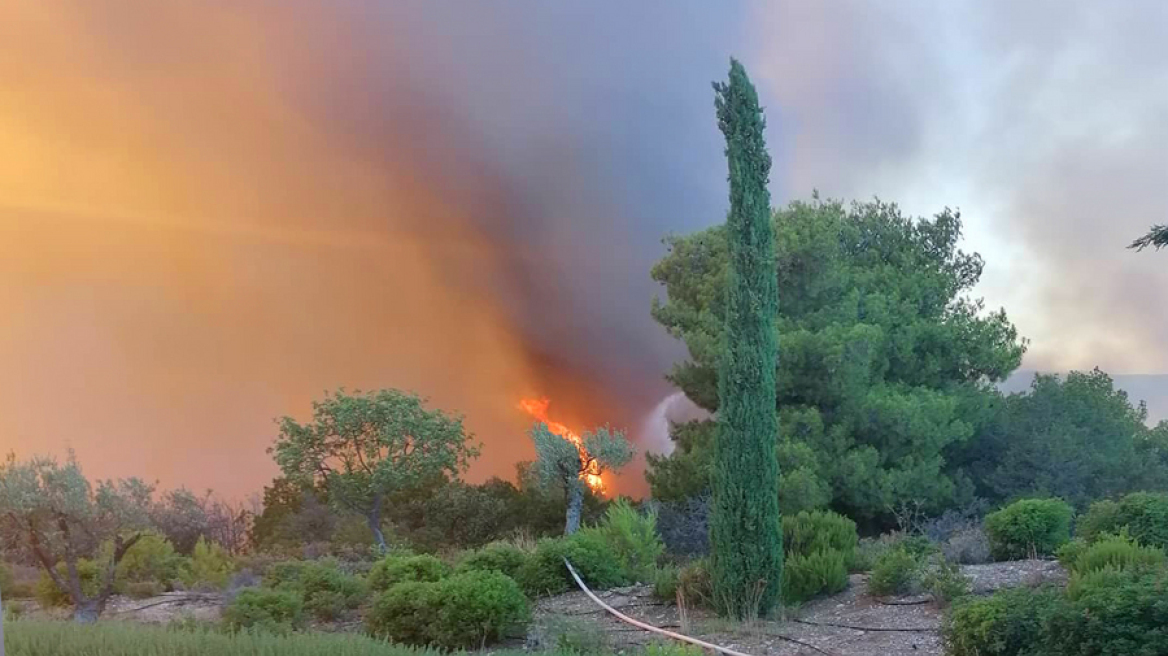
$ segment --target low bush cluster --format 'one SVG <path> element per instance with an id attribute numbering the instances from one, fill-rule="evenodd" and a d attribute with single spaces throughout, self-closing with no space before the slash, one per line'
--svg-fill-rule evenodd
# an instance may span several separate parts
<path id="1" fill-rule="evenodd" d="M 1073 514 L 1072 507 L 1060 499 L 1024 499 L 1015 502 L 996 512 L 989 514 L 985 519 L 985 528 L 993 557 L 998 560 L 1010 560 L 1054 555 L 1063 544 L 1069 541 Z"/>
<path id="2" fill-rule="evenodd" d="M 348 611 L 357 609 L 364 602 L 369 588 L 363 579 L 342 571 L 337 560 L 323 559 L 318 561 L 292 561 L 276 564 L 269 569 L 264 581 L 265 586 L 297 594 L 303 600 L 304 608 L 318 620 L 326 622 L 338 620 Z"/>
<path id="3" fill-rule="evenodd" d="M 388 555 L 376 563 L 368 574 L 369 585 L 373 590 L 384 591 L 398 584 L 408 582 L 435 582 L 449 575 L 452 571 L 450 565 L 431 555 L 415 555 L 406 553 Z"/>
<path id="4" fill-rule="evenodd" d="M 494 542 L 472 552 L 462 559 L 457 568 L 459 572 L 470 571 L 497 571 L 514 578 L 527 560 L 529 555 L 524 550 L 509 542 Z"/>
<path id="5" fill-rule="evenodd" d="M 240 591 L 223 610 L 222 618 L 225 626 L 234 631 L 245 629 L 260 630 L 273 633 L 285 633 L 303 626 L 304 616 L 304 602 L 301 596 L 294 591 L 262 588 L 249 588 Z"/>
<path id="6" fill-rule="evenodd" d="M 575 587 L 575 583 L 565 565 L 563 558 L 567 558 L 587 585 L 595 589 L 604 589 L 629 584 L 631 580 L 620 563 L 613 555 L 603 533 L 593 529 L 583 529 L 572 535 L 561 538 L 546 538 L 538 542 L 535 550 L 519 570 L 516 577 L 523 590 L 531 596 L 561 593 Z"/>
<path id="7" fill-rule="evenodd" d="M 366 618 L 366 625 L 371 634 L 404 644 L 433 646 L 451 649 L 476 648 L 512 634 L 522 628 L 530 618 L 530 611 L 526 597 L 513 579 L 497 571 L 468 571 L 435 581 L 408 581 L 392 586 L 375 601 Z"/>
<path id="8" fill-rule="evenodd" d="M 1125 496 L 1118 501 L 1103 500 L 1092 504 L 1084 515 L 1079 519 L 1076 534 L 1091 543 L 1104 534 L 1117 534 L 1124 530 L 1134 539 L 1144 545 L 1161 549 L 1168 549 L 1168 493 L 1137 492 Z"/>
<path id="9" fill-rule="evenodd" d="M 899 595 L 913 592 L 920 581 L 922 567 L 921 558 L 908 548 L 901 544 L 885 551 L 878 556 L 868 579 L 868 587 L 871 592 L 878 595 Z"/>
<path id="10" fill-rule="evenodd" d="M 843 590 L 847 585 L 849 568 L 855 563 L 858 538 L 855 522 L 831 511 L 803 511 L 795 515 L 782 518 L 785 559 L 783 573 L 783 601 L 790 604 L 801 603 L 823 594 L 831 594 Z"/>
<path id="11" fill-rule="evenodd" d="M 1067 545 L 1076 545 L 1076 549 L 1065 549 L 1060 551 L 1060 558 L 1074 575 L 1081 576 L 1104 570 L 1124 570 L 1140 568 L 1156 568 L 1164 565 L 1168 555 L 1161 549 L 1143 546 L 1123 532 L 1117 535 L 1105 535 L 1089 546 L 1081 547 L 1082 542 L 1072 542 Z"/>

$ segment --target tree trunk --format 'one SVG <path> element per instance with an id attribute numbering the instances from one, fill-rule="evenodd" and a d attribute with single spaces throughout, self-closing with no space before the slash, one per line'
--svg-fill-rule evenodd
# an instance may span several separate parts
<path id="1" fill-rule="evenodd" d="M 570 535 L 576 532 L 580 528 L 584 494 L 583 483 L 577 482 L 568 486 L 568 501 L 565 534 Z"/>
<path id="2" fill-rule="evenodd" d="M 388 551 L 388 547 L 386 543 L 385 538 L 380 525 L 380 513 L 370 513 L 367 517 L 367 523 L 373 535 L 375 541 L 375 545 L 380 552 L 384 553 Z"/>
<path id="3" fill-rule="evenodd" d="M 102 611 L 105 604 L 103 599 L 94 598 L 76 602 L 74 606 L 73 619 L 76 623 L 81 623 L 86 624 L 96 622 Z"/>

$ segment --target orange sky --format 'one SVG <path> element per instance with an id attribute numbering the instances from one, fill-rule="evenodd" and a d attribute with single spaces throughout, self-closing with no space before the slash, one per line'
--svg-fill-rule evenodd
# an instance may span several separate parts
<path id="1" fill-rule="evenodd" d="M 488 447 L 475 470 L 509 475 L 516 460 L 530 456 L 525 417 L 515 406 L 521 395 L 566 393 L 572 385 L 540 369 L 508 320 L 483 291 L 501 275 L 499 245 L 467 221 L 468 211 L 428 187 L 407 139 L 419 125 L 378 137 L 402 148 L 400 161 L 375 157 L 331 138 L 306 112 L 300 82 L 346 64 L 331 48 L 345 43 L 347 25 L 304 10 L 259 12 L 203 3 L 151 3 L 148 14 L 125 4 L 16 2 L 0 6 L 0 77 L 6 81 L 0 99 L 0 314 L 0 449 L 61 455 L 72 446 L 89 473 L 98 476 L 135 474 L 238 496 L 254 492 L 276 472 L 265 449 L 274 436 L 273 418 L 284 414 L 305 417 L 311 399 L 332 388 L 402 387 L 430 395 L 437 406 L 462 412 Z M 561 404 L 568 415 L 596 402 L 595 391 L 577 389 Z"/>

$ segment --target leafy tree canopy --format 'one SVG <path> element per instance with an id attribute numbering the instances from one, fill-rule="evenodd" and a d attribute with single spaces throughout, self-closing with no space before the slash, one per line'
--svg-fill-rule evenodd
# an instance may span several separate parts
<path id="1" fill-rule="evenodd" d="M 1158 250 L 1164 247 L 1168 247 L 1168 225 L 1156 225 L 1151 228 L 1148 234 L 1134 241 L 1129 247 L 1136 250 L 1141 251 L 1152 246 Z"/>
<path id="2" fill-rule="evenodd" d="M 781 436 L 776 445 L 783 474 L 781 492 L 792 500 L 783 512 L 829 503 L 860 520 L 878 518 L 900 503 L 917 500 L 935 509 L 973 492 L 971 483 L 945 466 L 944 451 L 971 438 L 977 426 L 976 410 L 992 386 L 1018 367 L 1026 345 L 1003 311 L 986 312 L 981 300 L 969 297 L 982 272 L 982 258 L 960 250 L 961 215 L 947 209 L 931 219 L 914 220 L 903 215 L 896 205 L 875 201 L 850 205 L 815 198 L 810 202 L 795 202 L 773 213 L 780 305 L 776 319 L 781 349 L 777 373 Z M 696 404 L 715 413 L 718 409 L 716 364 L 721 356 L 727 262 L 725 227 L 716 226 L 692 235 L 667 237 L 669 252 L 653 269 L 652 276 L 666 287 L 667 300 L 654 302 L 652 316 L 689 347 L 690 360 L 676 365 L 669 377 Z M 672 456 L 651 459 L 649 477 L 655 496 L 666 499 L 708 488 L 711 442 L 702 423 L 674 427 L 677 448 Z"/>
<path id="3" fill-rule="evenodd" d="M 381 522 L 384 503 L 389 495 L 438 477 L 457 478 L 479 454 L 479 447 L 471 443 L 472 436 L 465 430 L 462 418 L 426 408 L 423 400 L 415 395 L 395 390 L 348 394 L 342 390 L 313 405 L 313 422 L 302 425 L 288 416 L 279 421 L 280 432 L 272 451 L 285 476 L 301 484 L 318 486 L 326 490 L 331 502 L 365 517 L 377 543 L 382 549 L 386 548 Z"/>
<path id="4" fill-rule="evenodd" d="M 567 508 L 565 532 L 570 534 L 579 528 L 587 489 L 586 478 L 619 469 L 629 462 L 633 455 L 633 449 L 622 432 L 604 426 L 584 434 L 581 439 L 582 450 L 572 441 L 551 431 L 546 424 L 538 423 L 528 432 L 535 446 L 537 459 L 534 463 L 534 471 L 542 487 L 563 489 L 567 499 Z"/>

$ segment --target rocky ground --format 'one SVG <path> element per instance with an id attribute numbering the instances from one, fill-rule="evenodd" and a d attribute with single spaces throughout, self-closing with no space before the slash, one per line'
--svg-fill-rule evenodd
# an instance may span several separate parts
<path id="1" fill-rule="evenodd" d="M 849 656 L 942 655 L 939 631 L 942 611 L 928 596 L 897 598 L 878 598 L 868 594 L 866 575 L 852 575 L 848 589 L 838 595 L 818 600 L 787 614 L 783 619 L 745 624 L 727 622 L 695 608 L 682 613 L 675 604 L 665 604 L 653 598 L 650 587 L 634 587 L 598 593 L 606 603 L 635 619 L 754 656 L 761 654 L 788 656 L 816 655 Z M 528 645 L 532 647 L 550 647 L 557 636 L 565 632 L 584 640 L 603 640 L 612 648 L 619 651 L 662 639 L 651 633 L 642 631 L 614 618 L 579 591 L 539 601 Z M 1001 588 L 1065 582 L 1066 574 L 1056 561 L 1019 561 L 962 567 L 976 594 L 985 594 Z"/>

